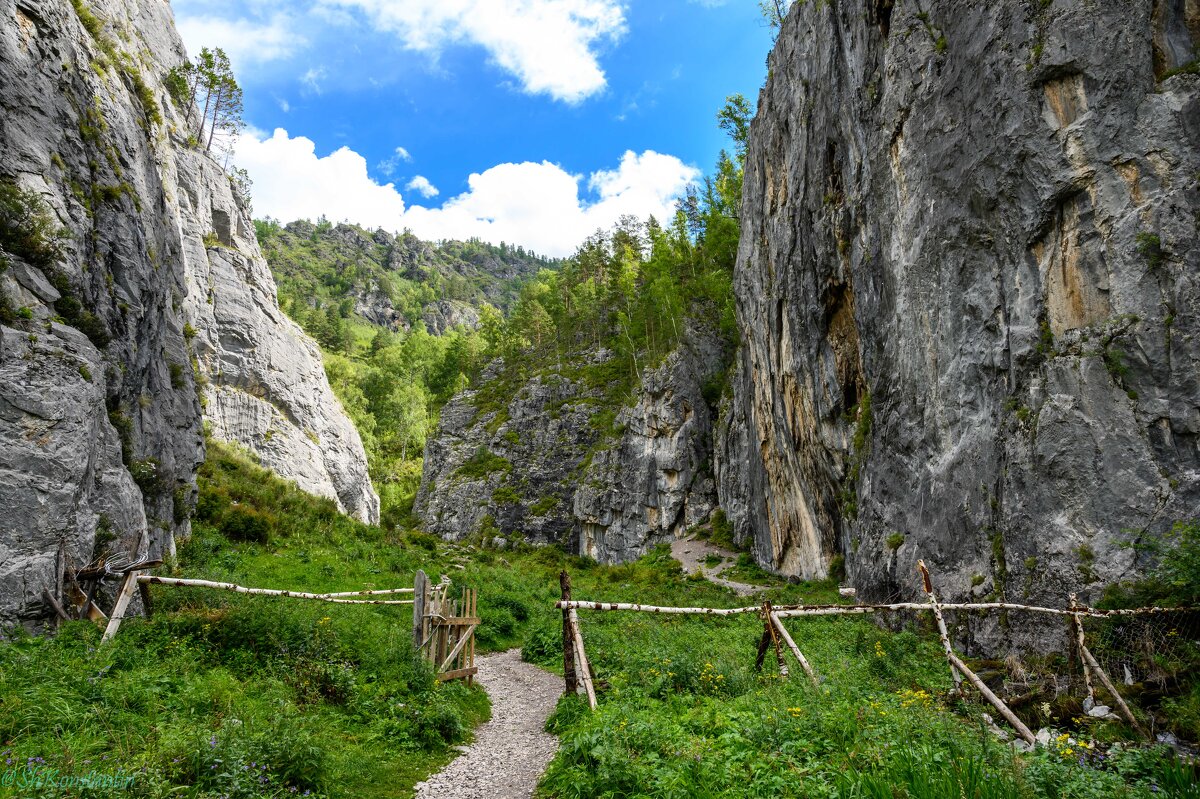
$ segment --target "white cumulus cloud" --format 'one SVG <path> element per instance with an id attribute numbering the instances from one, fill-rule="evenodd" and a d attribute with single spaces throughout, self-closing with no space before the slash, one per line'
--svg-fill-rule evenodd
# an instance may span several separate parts
<path id="1" fill-rule="evenodd" d="M 394 150 L 392 155 L 377 165 L 377 169 L 387 177 L 391 176 L 402 162 L 411 162 L 413 158 L 407 149 L 401 146 L 397 146 Z"/>
<path id="2" fill-rule="evenodd" d="M 406 190 L 417 192 L 426 198 L 431 198 L 437 196 L 440 192 L 426 177 L 419 175 L 408 182 L 405 186 Z"/>
<path id="3" fill-rule="evenodd" d="M 202 14 L 194 16 L 183 14 L 178 21 L 178 28 L 191 57 L 195 57 L 203 47 L 221 47 L 229 57 L 235 71 L 240 74 L 249 65 L 284 59 L 306 46 L 307 40 L 297 29 L 291 17 L 281 12 L 262 20 L 254 20 L 243 17 L 229 18 Z"/>
<path id="4" fill-rule="evenodd" d="M 323 216 L 396 232 L 407 227 L 426 240 L 478 238 L 494 242 L 507 241 L 553 256 L 568 256 L 585 237 L 598 228 L 608 228 L 624 214 L 667 220 L 673 212 L 675 200 L 700 173 L 675 157 L 648 150 L 639 154 L 628 150 L 614 169 L 594 172 L 585 179 L 549 162 L 503 163 L 467 177 L 468 190 L 445 201 L 439 208 L 407 204 L 393 183 L 380 185 L 368 176 L 365 158 L 345 147 L 319 157 L 311 140 L 278 129 L 270 136 L 248 133 L 239 141 L 235 161 L 252 176 L 255 211 L 285 221 Z M 420 186 L 409 185 L 419 194 Z"/>
<path id="5" fill-rule="evenodd" d="M 391 184 L 379 185 L 368 177 L 366 160 L 345 146 L 324 157 L 316 156 L 314 142 L 303 137 L 290 138 L 285 130 L 277 128 L 271 137 L 261 137 L 248 130 L 237 142 L 235 160 L 240 167 L 246 169 L 254 182 L 253 197 L 256 213 L 268 215 L 287 221 L 305 218 L 314 220 L 324 214 L 330 218 L 355 220 L 372 227 L 395 228 L 405 211 L 405 203 Z"/>
<path id="6" fill-rule="evenodd" d="M 351 9 L 365 14 L 375 28 L 392 32 L 410 49 L 435 53 L 452 44 L 473 44 L 483 47 L 499 67 L 517 76 L 526 91 L 576 103 L 604 89 L 607 80 L 598 60 L 597 49 L 620 38 L 626 28 L 623 6 L 616 0 L 320 0 L 325 6 Z"/>

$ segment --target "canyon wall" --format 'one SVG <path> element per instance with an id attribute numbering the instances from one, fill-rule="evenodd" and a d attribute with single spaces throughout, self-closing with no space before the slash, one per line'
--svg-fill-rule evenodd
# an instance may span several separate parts
<path id="1" fill-rule="evenodd" d="M 1200 8 L 1194 0 L 1135 3 L 1001 2 L 976 4 L 870 1 L 796 3 L 782 26 L 750 133 L 736 287 L 742 344 L 717 443 L 718 490 L 729 519 L 763 565 L 783 574 L 817 578 L 843 566 L 861 598 L 880 599 L 917 594 L 915 562 L 923 557 L 944 594 L 1064 603 L 1069 590 L 1094 601 L 1104 585 L 1138 574 L 1136 552 L 1121 543 L 1160 533 L 1178 519 L 1200 515 L 1200 81 L 1195 64 Z"/>

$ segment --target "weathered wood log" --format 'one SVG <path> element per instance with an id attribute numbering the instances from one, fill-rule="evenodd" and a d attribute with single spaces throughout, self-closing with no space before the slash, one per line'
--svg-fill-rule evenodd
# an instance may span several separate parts
<path id="1" fill-rule="evenodd" d="M 467 684 L 472 685 L 474 680 L 475 658 L 475 637 L 473 633 L 470 637 L 469 649 L 466 661 L 466 667 L 472 671 L 467 676 Z M 472 617 L 476 617 L 478 612 L 477 607 L 477 591 L 472 590 L 471 599 L 471 605 L 469 609 L 469 613 Z"/>
<path id="2" fill-rule="evenodd" d="M 449 653 L 443 660 L 438 669 L 438 673 L 446 671 L 451 664 L 464 648 L 472 636 L 477 625 L 472 625 L 467 628 Z"/>
<path id="3" fill-rule="evenodd" d="M 437 679 L 442 682 L 446 682 L 453 679 L 467 678 L 469 685 L 477 671 L 477 667 L 467 667 L 465 668 L 450 671 L 437 675 Z"/>
<path id="4" fill-rule="evenodd" d="M 1075 634 L 1076 644 L 1081 664 L 1088 699 L 1094 704 L 1095 700 L 1095 694 L 1089 664 L 1082 651 L 1086 648 L 1085 643 L 1084 630 L 1079 615 L 1073 615 L 1070 620 Z M 1074 609 L 1078 606 L 1076 593 L 1070 593 L 1069 598 L 1069 608 Z"/>
<path id="5" fill-rule="evenodd" d="M 196 579 L 174 578 L 149 575 L 136 576 L 138 582 L 150 584 L 205 588 L 254 595 L 273 596 L 321 601 L 344 604 L 395 605 L 413 605 L 415 600 L 363 600 L 341 599 L 329 594 L 319 594 L 296 591 L 247 587 L 235 584 Z"/>
<path id="6" fill-rule="evenodd" d="M 819 682 L 813 669 L 784 626 L 782 620 L 776 612 L 772 612 L 770 616 L 780 635 L 800 664 L 814 686 L 818 686 Z"/>
<path id="7" fill-rule="evenodd" d="M 43 600 L 54 610 L 57 617 L 62 621 L 69 621 L 71 620 L 64 609 L 56 598 L 51 593 L 48 589 L 43 589 Z"/>
<path id="8" fill-rule="evenodd" d="M 974 686 L 997 710 L 1029 745 L 1036 745 L 1036 737 L 1028 728 L 995 693 L 990 690 L 984 682 L 951 651 L 947 654 L 952 666 L 964 675 Z"/>
<path id="9" fill-rule="evenodd" d="M 558 605 L 562 610 L 562 643 L 565 691 L 568 696 L 574 696 L 578 691 L 574 654 L 574 642 L 571 624 L 571 611 L 567 606 L 571 601 L 571 590 L 569 573 L 563 569 L 560 573 L 560 585 L 562 601 Z"/>
<path id="10" fill-rule="evenodd" d="M 755 665 L 755 672 L 761 672 L 765 661 L 765 656 L 770 644 L 771 639 L 767 628 L 765 625 L 757 647 Z"/>
<path id="11" fill-rule="evenodd" d="M 961 674 L 956 670 L 955 663 L 956 659 L 948 635 L 948 631 L 933 589 L 930 575 L 923 561 L 919 559 L 917 566 L 922 578 L 923 588 L 927 596 L 936 620 L 939 636 L 949 664 L 956 692 L 961 691 Z"/>
<path id="12" fill-rule="evenodd" d="M 327 593 L 322 596 L 333 598 L 363 596 L 402 594 L 414 593 L 415 588 L 396 588 L 394 589 L 372 590 Z"/>
<path id="13" fill-rule="evenodd" d="M 424 638 L 424 615 L 426 611 L 425 601 L 426 595 L 427 577 L 423 570 L 417 570 L 414 576 L 413 628 L 412 630 L 414 646 L 420 649 Z"/>
<path id="14" fill-rule="evenodd" d="M 149 584 L 139 581 L 137 585 L 140 597 L 142 601 L 144 611 L 147 618 L 151 617 L 153 613 L 153 607 Z"/>
<path id="15" fill-rule="evenodd" d="M 772 603 L 768 600 L 764 600 L 761 611 L 761 615 L 764 623 L 765 630 L 770 637 L 775 652 L 777 664 L 781 678 L 789 678 L 789 670 L 786 664 L 775 625 L 772 616 Z"/>
<path id="16" fill-rule="evenodd" d="M 572 629 L 580 675 L 587 697 L 590 709 L 596 710 L 597 702 L 589 663 L 586 653 L 577 614 L 575 610 L 571 608 L 569 621 Z"/>
<path id="17" fill-rule="evenodd" d="M 137 589 L 138 581 L 137 572 L 131 571 L 125 574 L 106 628 L 101 639 L 101 643 L 105 643 L 113 638 L 118 630 L 132 596 Z"/>
<path id="18" fill-rule="evenodd" d="M 1143 729 L 1105 671 L 1086 646 L 1081 641 L 1081 655 L 1098 677 L 1117 705 L 1121 713 L 1125 718 L 1143 737 L 1150 738 L 1149 734 Z"/>

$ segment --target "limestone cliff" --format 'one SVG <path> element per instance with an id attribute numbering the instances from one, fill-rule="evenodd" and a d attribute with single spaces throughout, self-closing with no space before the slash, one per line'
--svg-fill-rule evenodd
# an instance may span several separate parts
<path id="1" fill-rule="evenodd" d="M 1135 553 L 1118 542 L 1162 531 L 1173 519 L 1200 514 L 1200 78 L 1195 69 L 1200 9 L 1192 0 L 1135 3 L 999 2 L 973 5 L 969 14 L 951 0 L 794 4 L 769 61 L 769 75 L 750 134 L 736 286 L 742 347 L 718 446 L 720 502 L 762 563 L 779 572 L 820 578 L 840 554 L 861 597 L 876 598 L 915 592 L 914 562 L 924 557 L 945 592 L 1062 601 L 1070 590 L 1094 599 L 1101 586 L 1136 573 Z"/>
<path id="2" fill-rule="evenodd" d="M 606 351 L 593 352 L 576 364 L 547 368 L 530 377 L 516 380 L 493 372 L 478 390 L 460 393 L 442 411 L 438 429 L 426 444 L 423 481 L 414 509 L 426 530 L 454 540 L 481 533 L 485 538 L 511 534 L 536 543 L 556 543 L 604 562 L 624 562 L 706 520 L 715 506 L 716 495 L 711 466 L 712 414 L 702 388 L 719 373 L 726 358 L 712 333 L 689 330 L 682 344 L 658 366 L 645 372 L 633 397 L 621 407 L 608 407 L 603 388 L 588 380 L 589 370 L 614 356 Z"/>
<path id="3" fill-rule="evenodd" d="M 187 284 L 184 312 L 196 334 L 191 343 L 203 379 L 204 416 L 214 437 L 242 444 L 256 453 L 263 464 L 308 492 L 336 500 L 341 509 L 367 523 L 379 522 L 379 501 L 370 482 L 365 453 L 359 434 L 342 409 L 327 382 L 318 345 L 279 309 L 273 275 L 260 251 L 248 210 L 239 204 L 223 171 L 206 156 L 185 147 L 176 147 L 169 174 L 178 183 L 177 197 Z"/>
<path id="4" fill-rule="evenodd" d="M 358 437 L 333 401 L 314 349 L 274 308 L 274 286 L 258 255 L 245 214 L 233 203 L 228 181 L 214 163 L 186 145 L 186 127 L 161 85 L 164 74 L 185 57 L 168 4 L 162 1 L 0 0 L 0 182 L 7 198 L 4 213 L 44 208 L 52 229 L 63 228 L 62 246 L 31 251 L 5 239 L 0 248 L 0 624 L 43 619 L 49 614 L 41 593 L 65 596 L 64 570 L 83 565 L 102 551 L 158 555 L 172 550 L 176 536 L 188 533 L 196 467 L 203 457 L 202 414 L 190 361 L 195 357 L 210 380 L 208 413 L 214 429 L 255 449 L 258 418 L 284 418 L 306 443 L 296 451 L 320 453 L 326 483 L 348 508 L 369 519 L 374 507 Z M 204 248 L 204 234 L 224 231 L 223 246 Z M 322 450 L 341 450 L 343 462 L 331 465 Z M 279 462 L 280 473 L 304 480 Z M 269 464 L 274 449 L 260 446 Z"/>
<path id="5" fill-rule="evenodd" d="M 122 553 L 169 552 L 175 535 L 187 532 L 196 465 L 203 457 L 199 407 L 190 368 L 182 308 L 186 284 L 181 238 L 162 172 L 173 151 L 162 115 L 162 96 L 155 88 L 161 61 L 183 58 L 167 5 L 161 2 L 101 3 L 83 16 L 68 2 L 6 2 L 0 6 L 0 177 L 39 195 L 54 227 L 64 227 L 63 251 L 35 257 L 8 251 L 0 280 L 10 321 L 0 327 L 0 624 L 46 617 L 43 589 L 62 598 L 64 567 L 85 565 L 104 545 Z"/>

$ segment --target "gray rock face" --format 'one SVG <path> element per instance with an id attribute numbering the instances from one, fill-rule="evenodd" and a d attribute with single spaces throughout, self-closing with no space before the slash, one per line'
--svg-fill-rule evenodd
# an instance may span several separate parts
<path id="1" fill-rule="evenodd" d="M 624 562 L 706 520 L 715 506 L 716 494 L 711 468 L 712 415 L 701 387 L 721 369 L 723 360 L 718 342 L 708 334 L 690 331 L 685 344 L 644 375 L 635 403 L 616 412 L 615 434 L 601 435 L 603 392 L 550 370 L 505 390 L 493 385 L 459 395 L 443 408 L 437 432 L 426 444 L 423 480 L 414 509 L 428 531 L 456 540 L 469 535 L 514 534 L 535 543 L 558 543 L 604 562 Z M 613 356 L 601 351 L 590 356 L 593 363 Z M 502 398 L 490 405 L 484 396 Z"/>
<path id="2" fill-rule="evenodd" d="M 921 4 L 796 4 L 782 28 L 750 135 L 736 289 L 743 344 L 718 448 L 720 502 L 763 564 L 781 573 L 820 578 L 834 555 L 845 555 L 851 581 L 867 600 L 916 593 L 914 562 L 924 557 L 941 592 L 955 598 L 977 593 L 1062 604 L 1069 590 L 1095 600 L 1102 585 L 1137 574 L 1133 552 L 1117 542 L 1160 532 L 1174 520 L 1200 513 L 1200 246 L 1197 234 L 1200 163 L 1200 76 L 1169 72 L 1195 57 L 1200 25 L 1193 3 L 989 3 L 965 12 L 948 0 Z"/>
<path id="3" fill-rule="evenodd" d="M 291 430 L 313 430 L 322 447 L 305 439 L 278 461 L 316 452 L 327 483 L 347 508 L 372 513 L 361 444 L 329 394 L 315 349 L 274 309 L 274 285 L 256 253 L 250 222 L 233 201 L 227 180 L 213 162 L 181 145 L 185 123 L 172 107 L 161 78 L 185 57 L 168 5 L 157 0 L 87 1 L 90 30 L 67 0 L 0 3 L 0 178 L 38 192 L 52 217 L 68 234 L 61 256 L 24 258 L 0 248 L 0 300 L 5 310 L 0 330 L 0 626 L 20 622 L 35 626 L 52 614 L 42 599 L 44 589 L 60 599 L 69 593 L 63 573 L 106 551 L 127 555 L 171 553 L 176 536 L 188 534 L 197 465 L 203 460 L 202 413 L 190 360 L 198 358 L 211 382 L 210 417 L 217 432 L 253 447 L 258 418 L 286 417 Z M 211 231 L 227 246 L 206 252 L 199 239 Z M 329 464 L 328 450 L 341 448 L 345 463 Z M 208 314 L 190 313 L 213 292 Z"/>
<path id="4" fill-rule="evenodd" d="M 329 387 L 317 344 L 279 309 L 274 280 L 257 243 L 249 213 L 236 202 L 227 176 L 211 159 L 185 147 L 176 147 L 169 174 L 176 188 L 188 288 L 183 309 L 196 334 L 191 344 L 206 385 L 203 390 L 204 417 L 215 437 L 245 445 L 259 456 L 261 463 L 311 493 L 336 500 L 341 510 L 371 524 L 379 521 L 379 500 L 371 484 L 361 438 Z"/>
<path id="5" fill-rule="evenodd" d="M 427 305 L 422 312 L 427 331 L 434 335 L 442 335 L 460 326 L 470 330 L 478 329 L 480 322 L 480 315 L 477 307 L 462 301 L 443 300 Z"/>
<path id="6" fill-rule="evenodd" d="M 181 302 L 186 288 L 178 224 L 167 200 L 161 166 L 172 150 L 151 104 L 138 97 L 133 76 L 142 76 L 155 105 L 162 105 L 157 57 L 168 61 L 182 57 L 167 5 L 157 2 L 95 2 L 109 46 L 133 55 L 129 65 L 117 64 L 85 28 L 69 2 L 0 3 L 0 175 L 40 194 L 55 222 L 70 234 L 61 257 L 37 258 L 37 264 L 0 251 L 0 285 L 5 305 L 19 313 L 0 332 L 0 624 L 36 623 L 50 615 L 41 592 L 65 596 L 64 569 L 84 565 L 103 549 L 125 554 L 171 552 L 175 536 L 188 533 L 187 514 L 194 497 L 194 473 L 203 455 L 199 407 L 188 361 Z"/>
<path id="7" fill-rule="evenodd" d="M 515 534 L 535 543 L 570 543 L 574 536 L 573 502 L 580 466 L 600 435 L 593 425 L 599 393 L 554 372 L 531 377 L 489 405 L 477 391 L 462 392 L 443 407 L 437 430 L 426 442 L 422 481 L 413 509 L 427 531 L 455 541 L 479 533 Z"/>
<path id="8" fill-rule="evenodd" d="M 720 344 L 710 335 L 689 328 L 680 347 L 670 354 L 662 365 L 644 374 L 636 405 L 621 409 L 616 418 L 621 437 L 611 446 L 596 452 L 584 472 L 574 498 L 574 514 L 578 531 L 578 552 L 602 562 L 622 562 L 641 556 L 654 546 L 684 535 L 688 528 L 706 521 L 717 504 L 711 464 L 713 417 L 701 387 L 721 370 L 722 360 Z"/>

